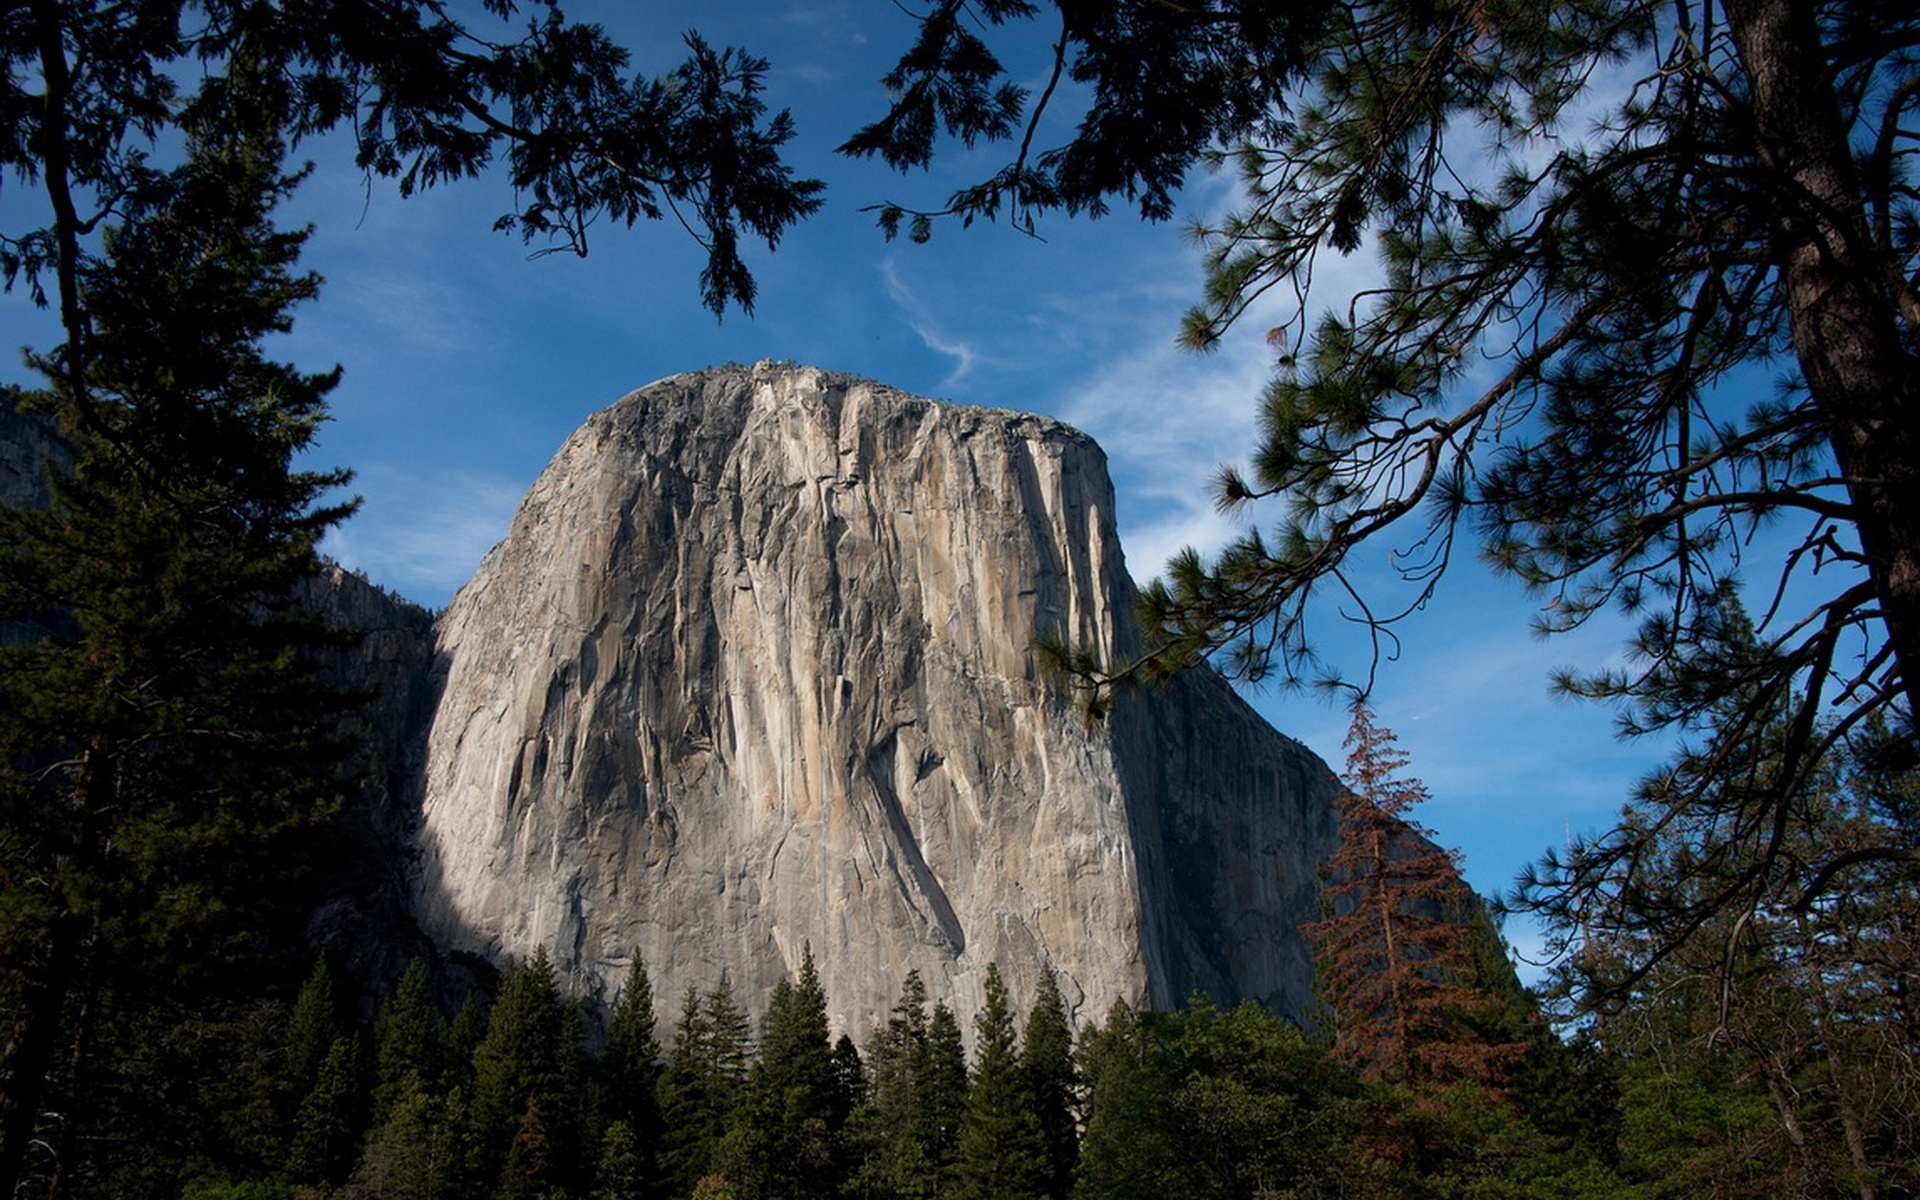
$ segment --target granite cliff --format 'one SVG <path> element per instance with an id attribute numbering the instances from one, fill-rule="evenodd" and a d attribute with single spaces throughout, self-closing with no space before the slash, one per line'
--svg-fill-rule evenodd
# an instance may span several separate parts
<path id="1" fill-rule="evenodd" d="M 1135 641 L 1104 456 L 1089 438 L 1047 418 L 933 402 L 821 370 L 764 365 L 669 377 L 593 416 L 554 456 L 498 545 L 437 624 L 441 690 L 424 746 L 415 913 L 442 945 L 493 957 L 545 947 L 578 991 L 607 997 L 641 955 L 664 1002 L 728 974 L 753 1007 L 810 943 L 839 1024 L 860 1034 L 890 1006 L 909 968 L 964 1014 L 975 1008 L 986 964 L 997 961 L 1020 1003 L 1049 970 L 1081 1017 L 1102 1015 L 1114 999 L 1170 1007 L 1195 988 L 1301 1013 L 1311 994 L 1307 954 L 1294 928 L 1312 909 L 1314 871 L 1333 839 L 1329 770 L 1204 672 L 1125 700 L 1105 723 L 1089 727 L 1032 658 L 1035 636 L 1053 632 L 1125 655 Z"/>
<path id="2" fill-rule="evenodd" d="M 1022 1007 L 1049 970 L 1079 1019 L 1102 1017 L 1114 1000 L 1171 1008 L 1194 989 L 1299 1015 L 1310 1004 L 1311 970 L 1296 925 L 1312 913 L 1315 869 L 1333 843 L 1332 772 L 1203 670 L 1162 689 L 1126 693 L 1105 721 L 1090 726 L 1032 659 L 1035 637 L 1053 633 L 1124 656 L 1137 646 L 1103 453 L 1087 436 L 1040 416 L 939 403 L 819 370 L 764 364 L 669 377 L 598 413 L 564 444 L 524 500 L 507 535 L 437 621 L 358 576 L 329 567 L 308 589 L 308 602 L 364 636 L 329 669 L 375 697 L 359 719 L 368 786 L 349 820 L 368 849 L 313 916 L 313 939 L 372 979 L 393 975 L 425 931 L 443 950 L 495 959 L 544 947 L 577 994 L 607 1000 L 641 956 L 664 1006 L 727 975 L 753 1012 L 810 944 L 839 1027 L 860 1035 L 889 1009 L 909 968 L 964 1017 L 978 1006 L 986 964 L 996 961 Z M 43 503 L 38 463 L 60 449 L 48 428 L 0 403 L 0 501 Z"/>

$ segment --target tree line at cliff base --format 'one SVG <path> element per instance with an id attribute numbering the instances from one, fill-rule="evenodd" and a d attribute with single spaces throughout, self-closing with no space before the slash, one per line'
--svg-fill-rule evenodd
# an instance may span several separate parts
<path id="1" fill-rule="evenodd" d="M 1303 1025 L 1250 1002 L 1226 1009 L 1197 994 L 1175 1013 L 1114 1008 L 1073 1021 L 1051 972 L 1020 1005 L 989 964 L 979 1011 L 960 1015 L 911 972 L 884 1022 L 834 1037 L 810 947 L 754 1023 L 726 975 L 708 991 L 689 988 L 667 1022 L 640 961 L 606 1010 L 567 996 L 544 949 L 496 968 L 471 957 L 415 959 L 377 999 L 323 958 L 294 989 L 299 954 L 251 959 L 251 970 L 144 992 L 133 979 L 90 994 L 82 1042 L 59 1057 L 18 1195 L 206 1200 L 521 1200 L 896 1200 L 1239 1200 L 1291 1197 L 1420 1198 L 1903 1197 L 1920 1185 L 1911 1009 L 1902 982 L 1915 968 L 1911 879 L 1829 911 L 1774 914 L 1746 936 L 1732 965 L 1715 939 L 1644 971 L 1636 988 L 1602 997 L 1590 977 L 1643 951 L 1633 935 L 1598 936 L 1542 990 L 1521 988 L 1489 913 L 1408 814 L 1424 795 L 1389 733 L 1355 705 L 1339 850 L 1324 867 L 1321 916 L 1303 927 L 1315 944 L 1321 1004 Z M 1910 780 L 1881 796 L 1864 774 L 1827 797 L 1829 837 L 1911 798 Z"/>

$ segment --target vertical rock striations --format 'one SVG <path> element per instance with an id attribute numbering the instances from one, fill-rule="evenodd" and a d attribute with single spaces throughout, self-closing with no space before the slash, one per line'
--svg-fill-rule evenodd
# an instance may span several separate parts
<path id="1" fill-rule="evenodd" d="M 1106 723 L 1089 729 L 1032 660 L 1033 638 L 1050 631 L 1123 653 L 1132 648 L 1130 585 L 1116 541 L 1103 454 L 1089 438 L 1046 418 L 931 402 L 846 376 L 766 364 L 667 378 L 597 414 L 563 446 L 524 501 L 509 532 L 439 622 L 443 687 L 426 747 L 417 909 L 424 926 L 451 948 L 492 955 L 547 947 L 580 988 L 607 995 L 641 953 L 663 998 L 727 974 L 755 1004 L 811 945 L 839 1023 L 859 1033 L 888 1009 L 909 968 L 968 1012 L 988 961 L 997 961 L 1022 1003 L 1049 968 L 1082 1017 L 1102 1015 L 1114 999 L 1171 1006 L 1193 987 L 1302 1012 L 1311 978 L 1296 923 L 1310 916 L 1314 869 L 1332 841 L 1331 775 L 1318 759 L 1272 730 L 1215 678 L 1192 675 L 1165 692 L 1132 695 Z"/>

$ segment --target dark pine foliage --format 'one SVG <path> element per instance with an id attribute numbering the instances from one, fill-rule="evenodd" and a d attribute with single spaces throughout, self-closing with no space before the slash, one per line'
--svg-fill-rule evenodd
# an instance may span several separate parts
<path id="1" fill-rule="evenodd" d="M 308 840 L 341 795 L 330 717 L 343 709 L 310 663 L 329 638 L 292 603 L 293 586 L 315 570 L 314 542 L 345 511 L 320 499 L 342 475 L 293 469 L 293 457 L 310 444 L 336 374 L 306 374 L 266 358 L 262 345 L 318 287 L 295 263 L 305 234 L 275 229 L 271 209 L 297 182 L 280 167 L 285 101 L 268 82 L 243 73 L 212 88 L 185 120 L 186 161 L 165 175 L 142 176 L 119 201 L 104 251 L 74 272 L 90 303 L 84 336 L 30 360 L 49 380 L 27 403 L 52 418 L 72 457 L 51 467 L 48 508 L 0 511 L 0 659 L 0 1000 L 7 1019 L 0 1062 L 0 1190 L 10 1191 L 22 1173 L 55 1062 L 75 1054 L 94 1000 L 115 991 L 117 1012 L 140 996 L 156 1006 L 249 993 L 263 948 L 291 943 L 298 914 L 275 903 L 293 891 Z"/>

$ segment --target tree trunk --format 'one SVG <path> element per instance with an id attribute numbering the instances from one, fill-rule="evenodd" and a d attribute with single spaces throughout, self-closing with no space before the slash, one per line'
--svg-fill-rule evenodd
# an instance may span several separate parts
<path id="1" fill-rule="evenodd" d="M 62 329 L 66 339 L 64 353 L 56 358 L 63 379 L 79 398 L 84 387 L 88 321 L 80 293 L 79 272 L 82 221 L 73 196 L 67 110 L 70 88 L 70 74 L 66 56 L 64 7 L 53 0 L 34 0 L 31 6 L 43 89 L 40 137 L 40 172 L 54 217 L 56 289 Z"/>
<path id="2" fill-rule="evenodd" d="M 27 1151 L 34 1136 L 60 1036 L 63 1013 L 79 967 L 84 932 L 82 919 L 68 913 L 53 923 L 39 943 L 16 968 L 21 980 L 12 1009 L 4 1050 L 0 1050 L 0 1197 L 14 1197 L 26 1167 Z"/>
<path id="3" fill-rule="evenodd" d="M 0 1053 L 0 1200 L 12 1200 L 19 1188 L 43 1105 L 68 1005 L 81 975 L 91 923 L 88 917 L 63 906 L 37 937 L 0 949 L 0 978 L 9 977 L 16 989 Z M 42 830 L 58 850 L 44 866 L 50 879 L 61 882 L 94 866 L 99 851 L 95 817 L 115 791 L 116 773 L 109 757 L 95 747 L 79 753 L 67 792 L 71 825 L 63 831 Z"/>
<path id="4" fill-rule="evenodd" d="M 1920 366 L 1902 345 L 1903 320 L 1888 281 L 1889 264 L 1868 233 L 1861 186 L 1812 5 L 1791 0 L 1727 0 L 1728 22 L 1748 80 L 1758 155 L 1778 182 L 1774 204 L 1782 282 L 1798 364 L 1821 412 L 1856 514 L 1855 520 L 1880 603 L 1911 727 L 1920 726 L 1920 434 Z"/>

